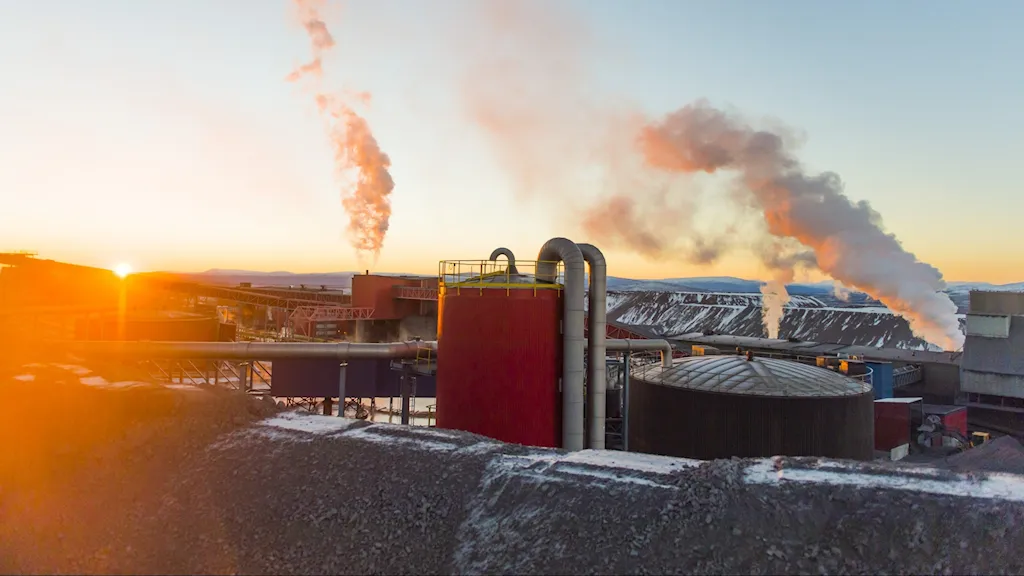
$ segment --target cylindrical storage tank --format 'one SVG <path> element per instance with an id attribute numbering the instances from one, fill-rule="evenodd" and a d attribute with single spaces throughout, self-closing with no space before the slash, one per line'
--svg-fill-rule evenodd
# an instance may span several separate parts
<path id="1" fill-rule="evenodd" d="M 562 313 L 562 288 L 561 284 L 541 282 L 531 275 L 502 272 L 463 280 L 462 274 L 443 275 L 439 284 L 437 390 L 436 394 L 437 426 L 476 433 L 506 442 L 557 448 L 561 443 L 561 403 L 560 390 L 562 338 L 559 330 Z M 447 262 L 441 265 L 457 270 L 455 263 Z M 517 262 L 521 271 L 528 263 Z"/>
<path id="2" fill-rule="evenodd" d="M 655 365 L 637 368 L 632 374 L 629 393 L 629 444 L 632 451 L 706 460 L 731 457 L 812 456 L 865 460 L 873 459 L 874 413 L 873 393 L 870 384 L 823 368 L 786 360 L 727 355 L 723 356 L 698 356 L 680 359 L 670 369 Z"/>

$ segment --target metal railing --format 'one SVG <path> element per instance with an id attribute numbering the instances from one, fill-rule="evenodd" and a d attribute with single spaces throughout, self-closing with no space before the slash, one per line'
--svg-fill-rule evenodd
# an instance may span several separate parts
<path id="1" fill-rule="evenodd" d="M 914 365 L 909 365 L 893 370 L 893 385 L 894 389 L 903 387 L 921 381 L 922 377 L 922 372 L 920 366 Z"/>
<path id="2" fill-rule="evenodd" d="M 564 270 L 561 263 L 551 262 L 523 261 L 515 260 L 516 273 L 512 272 L 506 261 L 474 260 L 440 261 L 438 278 L 440 294 L 450 290 L 459 291 L 463 289 L 531 289 L 535 290 L 550 289 L 561 290 Z M 539 265 L 555 268 L 555 283 L 539 280 L 536 275 Z"/>

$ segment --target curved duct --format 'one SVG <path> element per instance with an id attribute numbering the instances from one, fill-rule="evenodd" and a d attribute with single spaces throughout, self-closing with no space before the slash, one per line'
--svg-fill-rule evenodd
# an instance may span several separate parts
<path id="1" fill-rule="evenodd" d="M 539 281 L 557 282 L 557 263 L 563 262 L 565 268 L 562 331 L 563 337 L 562 398 L 563 421 L 562 426 L 562 448 L 568 450 L 582 450 L 584 446 L 584 425 L 583 421 L 584 399 L 584 314 L 583 305 L 585 274 L 585 261 L 579 247 L 573 242 L 565 238 L 553 238 L 543 245 L 538 254 L 536 275 Z"/>
<path id="2" fill-rule="evenodd" d="M 667 340 L 659 339 L 607 339 L 605 344 L 606 350 L 613 351 L 627 352 L 640 351 L 661 351 L 662 366 L 668 368 L 673 366 L 673 350 L 671 345 Z"/>
<path id="3" fill-rule="evenodd" d="M 150 358 L 214 359 L 227 360 L 268 360 L 305 358 L 312 359 L 382 359 L 415 358 L 419 349 L 428 347 L 436 350 L 436 343 L 431 341 L 416 341 L 385 343 L 348 343 L 238 342 L 158 342 L 136 341 L 93 341 L 89 342 L 69 342 L 56 345 L 69 351 L 90 355 L 107 355 Z"/>
<path id="4" fill-rule="evenodd" d="M 508 273 L 511 275 L 519 274 L 515 264 L 515 257 L 510 249 L 504 247 L 500 247 L 491 252 L 489 259 L 491 261 L 497 261 L 498 257 L 504 255 L 508 261 Z"/>
<path id="5" fill-rule="evenodd" d="M 606 330 L 607 264 L 602 252 L 595 246 L 583 242 L 577 245 L 589 267 L 589 296 L 587 358 L 587 408 L 588 447 L 592 449 L 605 449 L 605 430 L 606 408 L 605 400 L 607 384 L 605 359 L 606 355 Z"/>

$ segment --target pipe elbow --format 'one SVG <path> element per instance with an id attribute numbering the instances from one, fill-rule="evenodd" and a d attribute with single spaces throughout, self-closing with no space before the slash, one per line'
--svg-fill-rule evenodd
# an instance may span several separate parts
<path id="1" fill-rule="evenodd" d="M 591 267 L 605 269 L 607 268 L 607 264 L 602 252 L 594 245 L 587 243 L 577 244 L 585 261 L 589 263 Z"/>
<path id="2" fill-rule="evenodd" d="M 518 271 L 516 267 L 514 255 L 511 250 L 505 247 L 500 247 L 491 252 L 489 259 L 491 261 L 496 261 L 501 256 L 505 256 L 508 261 L 508 270 L 509 274 L 518 274 Z"/>
<path id="3" fill-rule="evenodd" d="M 585 261 L 578 245 L 567 238 L 558 237 L 548 240 L 541 248 L 537 257 L 537 275 L 539 279 L 548 282 L 555 282 L 557 278 L 557 262 L 564 263 L 566 270 L 584 271 Z"/>

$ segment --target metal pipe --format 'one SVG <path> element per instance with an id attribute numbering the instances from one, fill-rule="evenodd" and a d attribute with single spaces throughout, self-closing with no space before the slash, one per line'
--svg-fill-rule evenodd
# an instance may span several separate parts
<path id="1" fill-rule="evenodd" d="M 557 282 L 557 263 L 563 261 L 565 269 L 562 325 L 563 343 L 563 360 L 561 386 L 563 415 L 562 430 L 562 448 L 575 451 L 584 449 L 584 355 L 585 349 L 583 300 L 584 296 L 585 262 L 579 247 L 567 238 L 553 238 L 545 243 L 539 251 L 536 274 L 538 281 Z"/>
<path id="2" fill-rule="evenodd" d="M 667 340 L 659 339 L 607 339 L 605 344 L 608 351 L 622 351 L 626 352 L 637 351 L 661 351 L 662 368 L 669 368 L 673 366 L 673 349 L 671 345 Z"/>
<path id="3" fill-rule="evenodd" d="M 623 451 L 629 452 L 629 412 L 630 406 L 629 402 L 630 386 L 630 370 L 631 354 L 628 350 L 624 353 L 623 382 L 623 416 L 622 420 L 623 426 Z"/>
<path id="4" fill-rule="evenodd" d="M 587 426 L 589 430 L 589 449 L 605 449 L 606 405 L 607 386 L 605 361 L 606 355 L 606 332 L 607 264 L 602 252 L 591 244 L 582 243 L 578 245 L 583 257 L 589 266 L 589 296 L 587 358 L 587 400 L 588 408 Z"/>
<path id="5" fill-rule="evenodd" d="M 381 343 L 352 343 L 348 342 L 330 343 L 258 342 L 159 342 L 137 341 L 73 341 L 55 344 L 55 346 L 86 355 L 139 357 L 151 358 L 206 359 L 241 360 L 314 359 L 382 359 L 415 358 L 420 347 L 433 345 L 437 343 L 420 341 Z"/>
<path id="6" fill-rule="evenodd" d="M 499 247 L 494 250 L 489 257 L 489 261 L 497 261 L 498 257 L 504 255 L 508 261 L 508 274 L 512 275 L 519 274 L 515 264 L 515 257 L 510 249 L 503 247 Z"/>

